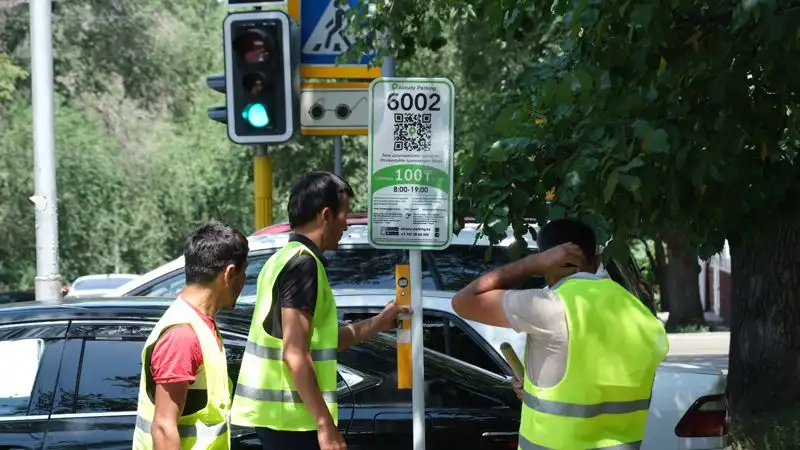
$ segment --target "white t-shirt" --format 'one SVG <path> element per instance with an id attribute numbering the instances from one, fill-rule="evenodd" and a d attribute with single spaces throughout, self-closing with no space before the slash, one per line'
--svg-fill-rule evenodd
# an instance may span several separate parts
<path id="1" fill-rule="evenodd" d="M 563 377 L 566 370 L 569 340 L 565 308 L 560 297 L 555 291 L 563 282 L 572 279 L 590 279 L 597 280 L 607 278 L 605 274 L 601 275 L 581 272 L 563 278 L 551 288 L 507 291 L 503 301 L 503 308 L 510 324 L 515 331 L 527 334 L 524 361 L 527 372 L 534 385 L 544 388 L 555 386 Z"/>

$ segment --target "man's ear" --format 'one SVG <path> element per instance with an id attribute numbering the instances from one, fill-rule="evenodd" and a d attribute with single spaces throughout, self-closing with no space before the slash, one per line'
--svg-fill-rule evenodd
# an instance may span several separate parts
<path id="1" fill-rule="evenodd" d="M 226 266 L 222 273 L 223 279 L 223 280 L 227 286 L 228 285 L 232 284 L 232 281 L 236 275 L 237 270 L 235 265 L 231 264 L 227 265 L 229 266 Z"/>
<path id="2" fill-rule="evenodd" d="M 327 221 L 332 219 L 333 214 L 332 210 L 328 207 L 324 207 L 322 211 L 321 210 L 321 215 L 323 219 L 323 221 Z"/>

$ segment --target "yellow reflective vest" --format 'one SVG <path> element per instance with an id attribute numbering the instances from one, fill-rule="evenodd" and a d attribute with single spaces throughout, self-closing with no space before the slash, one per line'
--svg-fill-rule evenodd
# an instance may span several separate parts
<path id="1" fill-rule="evenodd" d="M 156 342 L 163 332 L 171 326 L 185 324 L 191 326 L 198 337 L 203 356 L 203 362 L 194 381 L 189 387 L 183 413 L 178 421 L 178 430 L 182 449 L 192 449 L 225 450 L 230 448 L 230 437 L 228 420 L 230 405 L 230 382 L 227 372 L 227 363 L 224 351 L 220 346 L 214 333 L 193 308 L 179 297 L 168 309 L 153 329 L 145 343 L 142 353 L 142 367 L 138 400 L 137 416 L 132 449 L 137 450 L 150 450 L 154 448 L 151 432 L 155 408 L 155 386 L 150 368 L 150 358 Z"/>
<path id="2" fill-rule="evenodd" d="M 338 424 L 337 383 L 338 322 L 336 306 L 323 264 L 312 251 L 299 242 L 291 241 L 266 262 L 259 275 L 255 308 L 236 387 L 231 412 L 231 422 L 236 425 L 251 427 L 266 427 L 277 430 L 296 431 L 317 430 L 316 421 L 299 394 L 288 367 L 283 360 L 283 340 L 267 334 L 263 325 L 273 306 L 273 287 L 283 267 L 298 253 L 305 252 L 313 256 L 317 262 L 318 288 L 316 305 L 311 324 L 310 352 L 320 390 L 335 423 Z M 281 314 L 280 309 L 273 314 Z"/>
<path id="3" fill-rule="evenodd" d="M 554 289 L 564 304 L 569 335 L 567 365 L 563 379 L 553 387 L 537 388 L 525 373 L 522 414 L 519 436 L 519 450 L 578 450 L 597 449 L 630 450 L 639 449 L 644 435 L 654 377 L 657 368 L 666 356 L 669 346 L 664 326 L 640 301 L 623 287 L 610 279 L 587 279 L 577 277 L 568 279 Z"/>

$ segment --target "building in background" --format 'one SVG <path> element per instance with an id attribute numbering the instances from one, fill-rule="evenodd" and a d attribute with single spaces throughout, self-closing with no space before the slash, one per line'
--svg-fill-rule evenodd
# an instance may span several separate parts
<path id="1" fill-rule="evenodd" d="M 704 311 L 708 313 L 712 313 L 722 318 L 726 324 L 730 324 L 731 286 L 731 262 L 729 246 L 727 240 L 724 245 L 723 251 L 713 257 L 708 261 L 700 261 L 701 270 L 699 276 L 700 296 Z"/>

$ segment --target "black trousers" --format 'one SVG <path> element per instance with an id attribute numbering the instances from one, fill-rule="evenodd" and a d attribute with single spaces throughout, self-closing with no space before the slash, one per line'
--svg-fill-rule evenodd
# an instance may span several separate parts
<path id="1" fill-rule="evenodd" d="M 275 430 L 268 428 L 255 428 L 256 432 L 261 441 L 263 450 L 319 450 L 318 436 L 316 431 L 287 431 Z"/>

